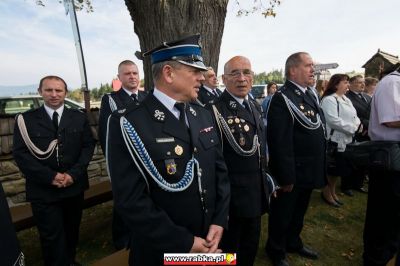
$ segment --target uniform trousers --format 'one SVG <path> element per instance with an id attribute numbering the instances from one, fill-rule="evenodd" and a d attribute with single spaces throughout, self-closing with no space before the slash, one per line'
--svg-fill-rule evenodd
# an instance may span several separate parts
<path id="1" fill-rule="evenodd" d="M 228 229 L 224 232 L 222 241 L 221 246 L 223 252 L 233 253 L 237 253 L 237 265 L 245 266 L 249 266 L 253 265 L 257 253 L 258 247 L 261 228 L 261 215 L 253 218 L 237 217 L 230 215 L 229 218 Z"/>
<path id="2" fill-rule="evenodd" d="M 311 188 L 301 188 L 294 185 L 292 192 L 280 192 L 277 198 L 271 197 L 271 206 L 269 216 L 268 238 L 266 246 L 266 251 L 271 258 L 275 260 L 284 259 L 286 255 L 286 250 L 295 251 L 301 249 L 303 245 L 300 235 L 303 227 L 305 213 L 306 213 L 309 203 L 310 197 L 312 190 Z"/>
<path id="3" fill-rule="evenodd" d="M 83 192 L 80 195 L 72 197 L 65 198 L 55 202 L 31 202 L 33 216 L 39 232 L 44 263 L 45 266 L 62 266 L 69 265 L 75 261 L 76 249 L 79 237 L 79 228 L 82 215 L 83 197 Z"/>
<path id="4" fill-rule="evenodd" d="M 400 247 L 400 172 L 388 172 L 374 170 L 370 172 L 368 199 L 364 231 L 364 252 L 363 257 L 365 266 L 380 265 L 386 265 L 393 257 Z"/>

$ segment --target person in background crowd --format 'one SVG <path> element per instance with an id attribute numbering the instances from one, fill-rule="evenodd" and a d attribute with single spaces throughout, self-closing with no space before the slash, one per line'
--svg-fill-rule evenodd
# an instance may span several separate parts
<path id="1" fill-rule="evenodd" d="M 99 136 L 100 144 L 102 148 L 104 156 L 106 157 L 108 120 L 112 112 L 125 109 L 129 106 L 132 105 L 136 106 L 146 98 L 148 92 L 141 91 L 139 90 L 140 80 L 139 71 L 137 66 L 133 61 L 125 60 L 118 65 L 118 77 L 121 82 L 121 87 L 118 91 L 105 94 L 102 98 L 99 117 Z M 129 246 L 129 233 L 127 228 L 118 214 L 117 215 L 113 209 L 112 233 L 113 237 L 114 247 L 118 250 L 125 248 Z"/>
<path id="2" fill-rule="evenodd" d="M 387 264 L 400 249 L 400 171 L 396 170 L 371 169 L 369 176 L 369 190 L 364 231 L 364 250 L 363 257 L 365 266 L 382 266 Z M 400 72 L 398 68 L 386 76 L 379 82 L 377 86 L 371 102 L 371 117 L 369 121 L 369 135 L 372 141 L 400 141 Z M 399 263 L 399 258 L 397 258 L 397 266 Z M 399 164 L 398 159 L 395 163 Z"/>
<path id="3" fill-rule="evenodd" d="M 366 77 L 365 80 L 365 86 L 363 95 L 367 100 L 369 104 L 371 100 L 377 84 L 378 83 L 378 79 L 371 77 Z"/>
<path id="4" fill-rule="evenodd" d="M 209 105 L 213 104 L 218 98 L 222 93 L 218 88 L 218 80 L 216 74 L 213 69 L 212 67 L 207 67 L 207 70 L 204 74 L 204 81 L 202 81 L 202 85 L 199 90 L 198 95 L 198 99 L 202 104 Z"/>
<path id="5" fill-rule="evenodd" d="M 66 108 L 63 103 L 67 93 L 67 84 L 63 79 L 57 76 L 46 76 L 40 80 L 38 91 L 44 101 L 44 105 L 37 109 L 30 110 L 17 116 L 14 130 L 13 153 L 14 158 L 19 168 L 26 180 L 26 198 L 31 204 L 33 216 L 39 232 L 44 262 L 44 266 L 65 266 L 80 265 L 75 259 L 76 251 L 79 235 L 79 228 L 82 215 L 84 192 L 89 186 L 87 168 L 93 154 L 95 144 L 86 114 L 78 110 Z"/>
<path id="6" fill-rule="evenodd" d="M 137 65 L 133 61 L 127 60 L 123 60 L 118 66 L 118 77 L 121 82 L 121 88 L 117 91 L 105 94 L 102 98 L 99 116 L 99 138 L 102 149 L 105 155 L 106 149 L 106 144 L 107 122 L 109 117 L 113 111 L 125 109 L 132 104 L 137 105 L 144 100 L 148 93 L 140 90 L 139 91 L 140 81 L 139 71 Z"/>
<path id="7" fill-rule="evenodd" d="M 197 93 L 204 79 L 202 71 L 207 70 L 202 61 L 199 34 L 176 41 L 164 42 L 161 46 L 143 54 L 151 56 L 154 91 L 138 106 L 129 107 L 124 113 L 114 112 L 110 119 L 108 162 L 116 211 L 128 227 L 131 235 L 129 265 L 159 266 L 163 264 L 163 253 L 213 253 L 221 251 L 219 246 L 223 231 L 227 227 L 230 190 L 228 175 L 213 118 L 210 112 L 196 103 Z"/>
<path id="8" fill-rule="evenodd" d="M 352 103 L 357 112 L 357 115 L 361 121 L 363 130 L 360 132 L 356 132 L 355 136 L 355 140 L 360 142 L 369 140 L 368 133 L 368 126 L 370 115 L 370 103 L 364 95 L 364 91 L 365 85 L 364 79 L 361 75 L 357 75 L 350 78 L 350 86 L 348 92 L 346 93 L 346 97 L 351 100 Z M 354 196 L 353 189 L 358 191 L 362 193 L 367 193 L 368 191 L 364 186 L 364 182 L 366 175 L 366 171 L 363 169 L 353 169 L 351 175 L 353 179 L 342 179 L 341 189 L 344 194 L 351 197 Z"/>
<path id="9" fill-rule="evenodd" d="M 277 85 L 275 82 L 271 82 L 267 84 L 267 94 L 263 101 L 261 105 L 264 116 L 265 118 L 267 112 L 269 103 L 272 97 L 275 93 L 277 90 Z"/>
<path id="10" fill-rule="evenodd" d="M 221 245 L 224 252 L 237 253 L 237 259 L 238 265 L 253 265 L 257 253 L 261 227 L 261 216 L 266 212 L 268 203 L 269 193 L 264 177 L 266 168 L 265 151 L 264 126 L 262 120 L 261 108 L 257 102 L 248 96 L 253 82 L 253 73 L 249 59 L 242 56 L 236 56 L 225 62 L 223 80 L 226 88 L 213 107 L 216 120 L 220 127 L 224 158 L 228 168 L 231 190 L 231 196 L 228 229 L 224 234 Z"/>
<path id="11" fill-rule="evenodd" d="M 344 157 L 344 153 L 346 148 L 346 144 L 351 143 L 354 135 L 357 130 L 362 130 L 362 126 L 358 117 L 356 111 L 351 102 L 345 95 L 349 87 L 349 76 L 342 74 L 335 74 L 330 79 L 322 97 L 321 107 L 324 112 L 326 123 L 326 128 L 328 140 L 335 146 L 333 154 L 334 167 L 328 167 L 328 184 L 321 193 L 322 199 L 328 204 L 335 207 L 339 207 L 343 204 L 339 199 L 336 193 L 336 185 L 338 176 L 341 176 L 343 183 L 343 179 L 351 179 L 352 167 Z"/>
<path id="12" fill-rule="evenodd" d="M 316 87 L 315 89 L 317 90 L 319 96 L 322 97 L 323 94 L 326 88 L 328 81 L 326 80 L 317 80 Z"/>
<path id="13" fill-rule="evenodd" d="M 271 207 L 269 218 L 268 240 L 266 246 L 266 251 L 274 265 L 290 265 L 286 259 L 286 252 L 293 252 L 310 259 L 318 259 L 318 253 L 304 245 L 300 237 L 303 226 L 304 216 L 307 210 L 311 193 L 314 188 L 320 188 L 326 185 L 325 149 L 324 122 L 323 113 L 319 106 L 318 96 L 309 88 L 315 84 L 313 60 L 310 55 L 304 52 L 299 52 L 289 56 L 286 62 L 285 69 L 286 82 L 282 88 L 275 93 L 271 100 L 267 116 L 268 121 L 267 132 L 267 139 L 269 151 L 269 169 L 281 188 L 278 192 L 278 196 L 271 199 Z"/>

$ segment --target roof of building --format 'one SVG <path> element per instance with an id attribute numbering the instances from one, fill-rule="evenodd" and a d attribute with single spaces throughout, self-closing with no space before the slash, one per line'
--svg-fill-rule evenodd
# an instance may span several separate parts
<path id="1" fill-rule="evenodd" d="M 388 53 L 380 50 L 379 48 L 377 52 L 377 53 L 372 56 L 362 67 L 365 68 L 374 58 L 378 56 L 382 57 L 388 61 L 390 63 L 394 65 L 398 63 L 400 63 L 399 57 Z"/>

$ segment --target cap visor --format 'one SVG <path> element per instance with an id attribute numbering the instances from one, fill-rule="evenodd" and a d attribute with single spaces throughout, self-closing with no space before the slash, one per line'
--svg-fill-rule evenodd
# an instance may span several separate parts
<path id="1" fill-rule="evenodd" d="M 204 70 L 202 71 L 207 71 L 207 67 L 203 64 L 204 63 L 200 61 L 194 62 L 189 62 L 191 63 L 181 60 L 175 60 L 178 62 L 185 65 L 193 67 L 197 69 Z"/>

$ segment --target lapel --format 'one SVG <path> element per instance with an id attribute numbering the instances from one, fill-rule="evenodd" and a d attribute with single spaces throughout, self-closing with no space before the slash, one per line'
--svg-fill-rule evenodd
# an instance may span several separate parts
<path id="1" fill-rule="evenodd" d="M 145 106 L 153 120 L 158 123 L 162 123 L 162 131 L 168 135 L 178 138 L 185 142 L 190 143 L 190 138 L 185 128 L 182 128 L 182 125 L 176 117 L 156 98 L 151 94 L 146 97 L 146 98 L 142 104 Z"/>
<path id="2" fill-rule="evenodd" d="M 64 106 L 64 110 L 62 115 L 61 118 L 59 125 L 59 132 L 68 127 L 73 121 L 73 111 L 70 110 Z"/>
<path id="3" fill-rule="evenodd" d="M 188 109 L 186 113 L 189 125 L 190 131 L 190 135 L 193 147 L 197 147 L 199 137 L 200 129 L 201 131 L 200 124 L 198 121 L 198 113 L 195 109 L 191 104 L 188 104 Z"/>
<path id="4" fill-rule="evenodd" d="M 138 91 L 138 101 L 141 102 L 145 99 L 148 94 L 147 92 L 143 91 Z"/>
<path id="5" fill-rule="evenodd" d="M 253 125 L 255 125 L 255 122 L 252 114 L 251 114 L 235 99 L 226 91 L 224 91 L 222 95 L 219 97 L 221 97 L 221 101 L 225 102 L 226 104 L 227 109 L 229 110 L 237 116 L 247 121 Z"/>
<path id="6" fill-rule="evenodd" d="M 351 101 L 355 101 L 358 105 L 361 105 L 361 108 L 365 108 L 367 104 L 367 102 L 362 99 L 354 92 L 350 90 L 348 91 L 348 95 L 350 95 L 350 97 L 349 97 Z"/>
<path id="7" fill-rule="evenodd" d="M 249 99 L 248 101 L 251 109 L 252 111 L 253 116 L 256 126 L 258 132 L 258 129 L 262 129 L 262 127 L 260 127 L 261 115 L 260 111 L 255 102 L 255 100 Z"/>
<path id="8" fill-rule="evenodd" d="M 50 130 L 52 131 L 50 132 L 55 132 L 55 129 L 52 123 L 52 121 L 46 111 L 43 105 L 40 107 L 39 108 L 39 112 L 37 112 L 37 116 L 38 124 Z"/>
<path id="9" fill-rule="evenodd" d="M 322 113 L 318 110 L 320 109 L 317 104 L 316 99 L 314 100 L 301 91 L 296 85 L 289 81 L 286 81 L 285 85 L 288 89 L 285 94 L 287 96 L 299 107 L 301 103 L 305 102 L 306 103 L 315 111 Z"/>
<path id="10" fill-rule="evenodd" d="M 122 109 L 127 107 L 130 104 L 134 102 L 132 98 L 122 89 L 122 86 L 118 92 L 116 92 L 116 95 L 121 105 L 122 106 L 118 106 L 118 109 Z"/>

